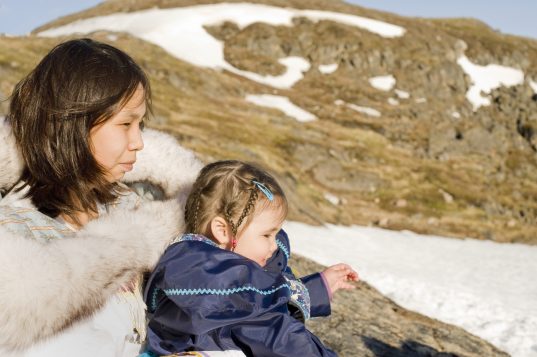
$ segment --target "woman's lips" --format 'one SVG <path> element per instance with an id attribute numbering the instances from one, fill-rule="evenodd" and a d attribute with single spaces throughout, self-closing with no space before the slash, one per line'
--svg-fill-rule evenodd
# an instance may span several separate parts
<path id="1" fill-rule="evenodd" d="M 131 163 L 122 163 L 120 164 L 123 168 L 125 172 L 132 171 L 132 170 L 134 166 L 134 162 L 129 162 Z"/>

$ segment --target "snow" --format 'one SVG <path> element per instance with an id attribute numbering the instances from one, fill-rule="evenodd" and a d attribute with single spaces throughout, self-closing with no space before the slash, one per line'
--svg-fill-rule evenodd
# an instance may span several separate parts
<path id="1" fill-rule="evenodd" d="M 383 22 L 358 16 L 326 11 L 291 9 L 259 4 L 239 3 L 221 3 L 166 9 L 152 9 L 128 13 L 120 13 L 81 20 L 59 27 L 40 32 L 38 36 L 54 37 L 81 33 L 85 34 L 100 30 L 125 32 L 162 47 L 175 57 L 195 65 L 217 69 L 224 69 L 258 82 L 278 88 L 289 88 L 302 78 L 302 73 L 310 68 L 310 64 L 302 58 L 290 57 L 279 61 L 288 67 L 282 76 L 264 76 L 235 68 L 224 59 L 223 43 L 212 36 L 203 28 L 230 21 L 243 28 L 257 22 L 261 22 L 277 26 L 293 26 L 292 19 L 300 17 L 305 17 L 315 22 L 323 20 L 333 21 L 361 28 L 384 37 L 400 37 L 406 32 L 404 28 Z"/>
<path id="2" fill-rule="evenodd" d="M 324 198 L 332 204 L 335 205 L 339 205 L 341 201 L 338 197 L 330 193 L 325 193 L 324 196 Z"/>
<path id="3" fill-rule="evenodd" d="M 336 71 L 338 67 L 338 64 L 336 63 L 332 64 L 324 65 L 319 65 L 319 67 L 318 68 L 321 73 L 326 74 L 330 74 Z"/>
<path id="4" fill-rule="evenodd" d="M 414 101 L 419 104 L 426 103 L 427 101 L 427 99 L 422 97 L 420 98 L 418 98 Z"/>
<path id="5" fill-rule="evenodd" d="M 389 74 L 391 75 L 378 76 L 370 78 L 369 77 L 369 82 L 374 88 L 385 91 L 389 91 L 395 86 L 396 82 L 396 80 L 393 75 Z"/>
<path id="6" fill-rule="evenodd" d="M 229 70 L 257 82 L 281 89 L 288 89 L 303 78 L 303 72 L 309 71 L 310 63 L 304 59 L 300 57 L 293 56 L 280 59 L 277 61 L 287 67 L 286 72 L 279 76 L 263 76 L 256 73 L 240 70 L 232 67 L 232 69 L 226 68 Z"/>
<path id="7" fill-rule="evenodd" d="M 347 104 L 348 107 L 358 112 L 374 117 L 379 117 L 382 115 L 381 114 L 378 110 L 368 107 L 359 106 L 354 104 Z"/>
<path id="8" fill-rule="evenodd" d="M 260 95 L 247 95 L 246 100 L 257 105 L 267 107 L 274 108 L 279 110 L 283 112 L 287 115 L 294 118 L 298 121 L 303 122 L 313 121 L 313 120 L 317 119 L 316 116 L 295 105 L 287 97 L 265 94 Z"/>
<path id="9" fill-rule="evenodd" d="M 416 234 L 408 231 L 399 232 L 371 227 L 326 225 L 321 227 L 315 227 L 296 222 L 286 222 L 284 228 L 290 236 L 294 252 L 325 265 L 346 262 L 352 265 L 360 274 L 361 278 L 404 307 L 446 322 L 457 325 L 478 336 L 487 340 L 516 357 L 537 357 L 537 284 L 535 280 L 537 273 L 537 247 L 518 244 L 504 244 L 470 239 L 462 240 Z"/>
<path id="10" fill-rule="evenodd" d="M 451 113 L 452 117 L 456 119 L 460 119 L 461 117 L 460 113 L 456 111 L 455 111 Z"/>
<path id="11" fill-rule="evenodd" d="M 395 89 L 395 92 L 397 96 L 401 99 L 406 99 L 410 98 L 410 94 L 407 92 L 399 89 Z"/>
<path id="12" fill-rule="evenodd" d="M 344 100 L 338 99 L 334 101 L 334 104 L 340 106 L 346 103 L 343 101 Z"/>
<path id="13" fill-rule="evenodd" d="M 490 99 L 481 95 L 481 92 L 488 94 L 493 90 L 501 86 L 512 86 L 522 84 L 524 80 L 524 74 L 521 70 L 501 65 L 491 64 L 484 66 L 477 65 L 471 62 L 467 57 L 463 55 L 457 61 L 467 75 L 471 78 L 472 84 L 466 95 L 467 99 L 472 103 L 474 112 L 482 106 L 487 106 L 491 104 Z"/>
<path id="14" fill-rule="evenodd" d="M 530 80 L 529 83 L 535 94 L 536 93 L 537 95 L 537 82 L 536 82 L 532 80 Z"/>
<path id="15" fill-rule="evenodd" d="M 395 106 L 400 104 L 400 103 L 397 99 L 390 97 L 391 98 L 387 98 L 389 99 L 387 100 L 390 105 Z"/>

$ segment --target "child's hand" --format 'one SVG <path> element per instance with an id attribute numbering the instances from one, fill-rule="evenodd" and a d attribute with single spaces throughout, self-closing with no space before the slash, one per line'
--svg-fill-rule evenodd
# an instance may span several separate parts
<path id="1" fill-rule="evenodd" d="M 340 289 L 353 289 L 356 287 L 348 282 L 355 282 L 359 280 L 358 273 L 351 268 L 348 264 L 341 263 L 329 267 L 322 272 L 323 277 L 324 277 L 329 289 L 330 297 L 332 297 L 335 292 Z"/>

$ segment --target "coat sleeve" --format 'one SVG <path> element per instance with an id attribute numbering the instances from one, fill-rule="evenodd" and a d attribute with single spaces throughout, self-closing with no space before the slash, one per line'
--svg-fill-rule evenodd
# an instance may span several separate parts
<path id="1" fill-rule="evenodd" d="M 40 340 L 53 335 L 68 327 L 77 321 L 88 317 L 96 311 L 126 283 L 139 273 L 151 269 L 155 264 L 168 243 L 181 228 L 178 218 L 181 209 L 174 203 L 155 202 L 146 204 L 137 210 L 119 210 L 89 223 L 72 238 L 59 239 L 44 243 L 20 236 L 4 228 L 0 230 L 0 260 L 2 264 L 0 271 L 0 299 L 2 306 L 0 313 L 0 346 L 13 351 L 24 349 Z"/>
<path id="2" fill-rule="evenodd" d="M 329 316 L 331 313 L 331 306 L 329 294 L 326 286 L 322 278 L 320 273 L 316 273 L 299 278 L 297 278 L 288 264 L 291 252 L 289 239 L 287 233 L 282 229 L 277 236 L 277 243 L 279 248 L 267 264 L 268 268 L 274 270 L 278 269 L 289 279 L 301 281 L 306 287 L 309 293 L 311 307 L 310 308 L 310 317 L 318 317 Z"/>

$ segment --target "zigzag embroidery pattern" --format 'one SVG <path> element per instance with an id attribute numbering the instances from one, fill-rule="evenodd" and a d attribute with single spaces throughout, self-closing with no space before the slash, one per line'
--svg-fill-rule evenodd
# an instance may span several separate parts
<path id="1" fill-rule="evenodd" d="M 290 257 L 290 256 L 288 251 L 284 244 L 279 240 L 277 238 L 276 242 L 278 246 L 284 253 L 287 259 L 288 261 Z"/>
<path id="2" fill-rule="evenodd" d="M 236 293 L 247 291 L 252 291 L 264 295 L 268 295 L 272 294 L 281 289 L 286 288 L 291 292 L 291 287 L 287 284 L 282 284 L 275 288 L 268 290 L 263 290 L 250 286 L 245 286 L 236 288 L 226 289 L 205 289 L 207 288 L 199 289 L 164 289 L 166 290 L 157 289 L 153 292 L 152 301 L 152 309 L 155 310 L 157 306 L 156 299 L 159 290 L 164 292 L 165 295 L 169 296 L 192 295 L 230 295 Z"/>

